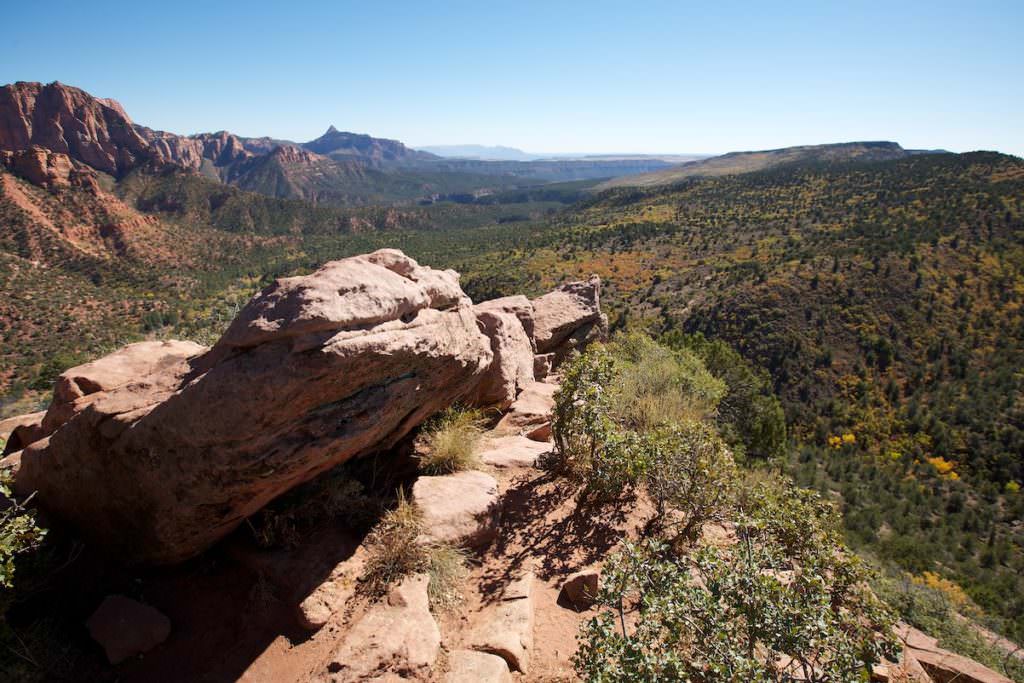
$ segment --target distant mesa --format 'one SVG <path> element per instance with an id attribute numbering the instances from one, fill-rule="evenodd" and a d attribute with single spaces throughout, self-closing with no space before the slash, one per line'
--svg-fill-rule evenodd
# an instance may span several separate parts
<path id="1" fill-rule="evenodd" d="M 619 177 L 600 184 L 599 189 L 628 186 L 650 187 L 671 184 L 692 177 L 724 176 L 765 170 L 787 164 L 808 163 L 865 162 L 894 160 L 925 153 L 944 153 L 944 150 L 908 150 L 891 141 L 859 141 L 853 142 L 788 147 L 770 150 L 733 152 L 711 158 L 688 162 L 665 169 L 643 174 Z"/>

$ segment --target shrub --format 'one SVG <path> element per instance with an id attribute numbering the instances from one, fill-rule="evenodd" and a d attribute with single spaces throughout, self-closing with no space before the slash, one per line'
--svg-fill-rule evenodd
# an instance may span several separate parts
<path id="1" fill-rule="evenodd" d="M 34 512 L 26 507 L 27 501 L 19 504 L 14 498 L 10 487 L 12 479 L 11 471 L 3 467 L 0 471 L 0 499 L 9 500 L 9 505 L 0 512 L 0 586 L 6 595 L 14 586 L 16 566 L 16 561 L 19 556 L 26 555 L 39 548 L 47 531 L 39 527 Z M 0 607 L 5 611 L 7 606 L 5 600 L 0 600 Z"/>
<path id="2" fill-rule="evenodd" d="M 891 616 L 865 585 L 868 574 L 860 562 L 835 545 L 822 546 L 796 563 L 774 536 L 746 534 L 741 528 L 739 542 L 730 548 L 703 547 L 687 559 L 672 555 L 664 545 L 649 541 L 641 546 L 628 545 L 605 565 L 597 603 L 604 609 L 582 627 L 580 647 L 573 660 L 577 672 L 585 681 L 647 681 L 686 680 L 701 683 L 716 681 L 837 681 L 866 680 L 874 663 L 897 655 Z M 804 519 L 804 523 L 813 527 L 815 519 Z"/>
<path id="3" fill-rule="evenodd" d="M 617 429 L 610 415 L 612 381 L 615 377 L 613 359 L 604 347 L 596 345 L 585 354 L 574 358 L 568 363 L 559 389 L 554 396 L 554 408 L 552 420 L 552 433 L 556 448 L 552 468 L 561 473 L 583 475 Z"/>
<path id="4" fill-rule="evenodd" d="M 482 434 L 481 424 L 482 418 L 478 411 L 451 407 L 434 418 L 424 427 L 420 437 L 424 452 L 419 459 L 419 467 L 423 472 L 433 475 L 442 475 L 474 468 L 479 465 L 478 448 Z"/>
<path id="5" fill-rule="evenodd" d="M 712 415 L 725 392 L 725 384 L 711 375 L 697 356 L 687 349 L 673 350 L 655 342 L 646 335 L 636 332 L 617 337 L 609 349 L 616 361 L 618 389 L 612 402 L 612 410 L 618 421 L 631 429 L 645 431 L 673 422 L 702 420 Z"/>
<path id="6" fill-rule="evenodd" d="M 349 474 L 343 465 L 334 469 L 287 493 L 249 518 L 248 524 L 258 545 L 265 548 L 276 547 L 293 547 L 301 541 L 303 532 L 325 521 L 337 519 L 352 527 L 359 529 L 368 526 L 379 507 L 379 501 L 366 493 L 363 485 Z"/>
<path id="7" fill-rule="evenodd" d="M 460 585 L 468 573 L 467 567 L 468 555 L 464 550 L 449 543 L 426 544 L 421 542 L 422 520 L 417 508 L 400 490 L 397 505 L 382 516 L 366 539 L 367 558 L 362 577 L 362 592 L 372 597 L 381 597 L 393 585 L 411 574 L 427 573 L 429 577 L 428 595 L 432 609 L 452 609 L 461 599 Z"/>
<path id="8" fill-rule="evenodd" d="M 659 519 L 665 519 L 668 507 L 677 510 L 684 516 L 680 523 L 674 524 L 681 539 L 692 540 L 706 521 L 721 520 L 731 510 L 738 477 L 736 466 L 724 443 L 712 427 L 703 423 L 692 422 L 665 427 L 648 437 L 645 484 L 656 505 Z"/>
<path id="9" fill-rule="evenodd" d="M 780 402 L 773 392 L 772 380 L 767 371 L 753 364 L 722 340 L 709 340 L 699 333 L 686 336 L 674 330 L 663 337 L 664 343 L 675 349 L 687 349 L 697 356 L 713 376 L 724 382 L 726 389 L 718 404 L 717 423 L 722 435 L 738 457 L 749 457 L 762 459 L 783 456 L 787 439 L 787 432 L 784 412 Z"/>
<path id="10" fill-rule="evenodd" d="M 664 518 L 665 505 L 672 505 L 692 519 L 683 530 L 688 535 L 710 516 L 717 515 L 728 496 L 735 470 L 732 459 L 712 427 L 692 419 L 679 423 L 686 416 L 709 414 L 723 386 L 706 373 L 695 356 L 671 351 L 638 334 L 621 337 L 610 347 L 595 346 L 569 363 L 556 396 L 552 426 L 556 449 L 553 468 L 584 484 L 586 492 L 600 498 L 613 498 L 645 481 Z"/>

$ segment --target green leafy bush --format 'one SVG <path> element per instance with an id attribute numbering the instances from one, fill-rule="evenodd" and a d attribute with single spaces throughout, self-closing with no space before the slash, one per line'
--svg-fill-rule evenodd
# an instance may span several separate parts
<path id="1" fill-rule="evenodd" d="M 725 391 L 718 404 L 716 422 L 723 437 L 738 457 L 744 456 L 760 460 L 784 456 L 787 435 L 785 416 L 781 403 L 773 392 L 771 378 L 765 370 L 753 364 L 721 340 L 709 340 L 699 333 L 687 335 L 674 331 L 663 336 L 663 342 L 672 348 L 688 350 L 702 360 L 708 371 L 725 384 Z"/>
<path id="2" fill-rule="evenodd" d="M 682 513 L 682 520 L 669 524 L 675 528 L 678 538 L 691 541 L 707 521 L 722 520 L 731 509 L 738 479 L 737 469 L 732 457 L 724 443 L 712 427 L 704 423 L 690 422 L 665 427 L 647 437 L 645 482 L 647 490 L 655 502 L 660 520 L 665 518 L 669 508 Z"/>
<path id="3" fill-rule="evenodd" d="M 769 526 L 759 516 L 737 526 L 737 543 L 725 548 L 706 546 L 689 556 L 672 555 L 667 546 L 650 540 L 642 545 L 628 545 L 605 565 L 598 601 L 601 612 L 582 626 L 580 647 L 574 658 L 575 669 L 582 679 L 593 682 L 686 680 L 701 683 L 716 681 L 866 681 L 872 664 L 897 655 L 890 614 L 866 586 L 869 575 L 863 564 L 836 545 L 797 544 L 799 555 L 791 554 L 786 530 Z M 806 501 L 796 500 L 790 514 L 803 512 Z M 811 529 L 819 522 L 814 517 L 800 520 Z"/>
<path id="4" fill-rule="evenodd" d="M 17 557 L 30 553 L 39 547 L 46 534 L 46 530 L 39 528 L 34 512 L 15 500 L 10 487 L 12 478 L 10 470 L 3 468 L 0 472 L 0 501 L 7 505 L 0 513 L 0 588 L 5 589 L 5 593 L 14 587 Z M 6 605 L 0 600 L 0 608 L 6 609 Z"/>
<path id="5" fill-rule="evenodd" d="M 714 414 L 719 402 L 726 392 L 726 385 L 710 373 L 694 353 L 685 348 L 674 350 L 657 343 L 645 334 L 636 332 L 616 337 L 609 349 L 617 363 L 617 387 L 611 409 L 621 424 L 643 432 L 672 422 L 702 420 Z"/>

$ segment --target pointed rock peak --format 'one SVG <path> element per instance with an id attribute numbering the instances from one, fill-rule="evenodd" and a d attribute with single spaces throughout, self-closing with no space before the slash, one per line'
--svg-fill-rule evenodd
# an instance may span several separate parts
<path id="1" fill-rule="evenodd" d="M 334 125 L 330 125 L 325 134 L 324 133 L 325 137 L 327 135 L 336 134 L 340 132 Z"/>

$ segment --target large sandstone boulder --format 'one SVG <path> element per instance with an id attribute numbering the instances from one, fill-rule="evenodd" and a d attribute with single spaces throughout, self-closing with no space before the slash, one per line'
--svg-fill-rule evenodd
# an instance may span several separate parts
<path id="1" fill-rule="evenodd" d="M 536 350 L 538 354 L 554 353 L 553 366 L 562 361 L 573 349 L 581 349 L 592 341 L 603 338 L 607 333 L 608 320 L 600 308 L 600 280 L 596 275 L 586 281 L 568 283 L 551 292 L 533 300 Z"/>
<path id="2" fill-rule="evenodd" d="M 395 250 L 385 250 L 329 263 L 311 275 L 278 280 L 249 302 L 214 348 L 201 356 L 181 358 L 91 397 L 81 381 L 72 382 L 87 398 L 53 434 L 24 449 L 17 481 L 19 490 L 38 490 L 38 502 L 93 541 L 128 560 L 168 564 L 198 554 L 278 495 L 349 459 L 390 448 L 425 419 L 472 391 L 493 359 L 489 339 L 479 331 L 472 305 L 459 286 L 457 272 L 430 270 Z"/>

